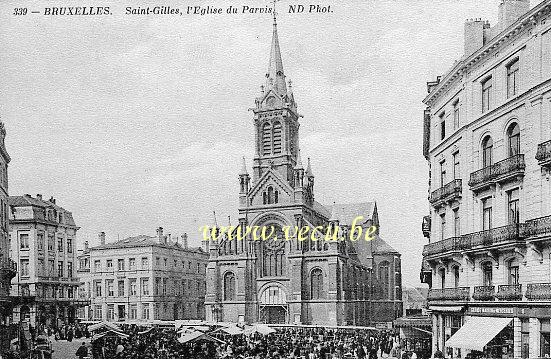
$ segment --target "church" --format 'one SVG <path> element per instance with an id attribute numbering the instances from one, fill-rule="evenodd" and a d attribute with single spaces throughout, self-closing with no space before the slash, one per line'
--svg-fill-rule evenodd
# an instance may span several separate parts
<path id="1" fill-rule="evenodd" d="M 207 320 L 227 322 L 320 325 L 386 326 L 402 314 L 401 266 L 399 253 L 379 237 L 379 220 L 376 202 L 324 205 L 315 200 L 314 189 L 315 178 L 309 159 L 304 167 L 299 146 L 299 116 L 290 81 L 286 81 L 278 37 L 277 25 L 274 17 L 272 44 L 266 81 L 255 101 L 254 114 L 254 141 L 255 151 L 251 176 L 244 161 L 239 176 L 239 226 L 266 226 L 275 228 L 275 236 L 265 241 L 231 240 L 222 236 L 218 241 L 206 241 L 205 246 L 209 254 L 205 308 Z M 312 240 L 299 241 L 296 237 L 285 240 L 283 230 L 285 226 L 313 228 L 317 226 L 339 228 L 339 241 Z M 348 234 L 354 219 L 359 216 L 363 217 L 359 225 L 365 230 L 371 226 L 377 227 L 373 240 L 349 241 Z"/>

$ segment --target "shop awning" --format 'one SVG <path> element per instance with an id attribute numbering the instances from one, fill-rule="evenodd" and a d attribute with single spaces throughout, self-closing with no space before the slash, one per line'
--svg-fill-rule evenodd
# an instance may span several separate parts
<path id="1" fill-rule="evenodd" d="M 451 338 L 446 341 L 445 345 L 449 347 L 483 351 L 484 346 L 485 346 L 511 322 L 512 318 L 496 317 L 471 317 Z"/>

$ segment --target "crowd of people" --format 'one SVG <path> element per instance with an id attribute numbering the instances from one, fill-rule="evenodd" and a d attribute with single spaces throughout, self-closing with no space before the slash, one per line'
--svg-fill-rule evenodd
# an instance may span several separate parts
<path id="1" fill-rule="evenodd" d="M 123 337 L 115 335 L 102 337 L 92 342 L 93 358 L 114 358 L 118 359 L 153 358 L 167 359 L 178 358 L 215 359 L 233 358 L 242 359 L 256 359 L 260 358 L 277 359 L 297 358 L 314 359 L 354 358 L 359 359 L 394 358 L 402 359 L 417 359 L 417 354 L 402 350 L 393 332 L 383 331 L 340 329 L 310 328 L 280 328 L 274 333 L 266 335 L 257 334 L 247 335 L 229 335 L 220 331 L 209 334 L 216 340 L 201 340 L 181 344 L 178 340 L 179 334 L 174 330 L 155 328 L 143 333 L 136 327 L 124 327 L 123 331 L 128 337 Z"/>

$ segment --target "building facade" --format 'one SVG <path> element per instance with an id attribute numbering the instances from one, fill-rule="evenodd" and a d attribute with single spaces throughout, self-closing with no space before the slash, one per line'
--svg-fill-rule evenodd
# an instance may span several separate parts
<path id="1" fill-rule="evenodd" d="M 446 74 L 429 83 L 424 120 L 424 154 L 430 166 L 429 185 L 430 215 L 423 219 L 423 230 L 430 243 L 424 246 L 421 279 L 431 286 L 428 299 L 433 321 L 433 352 L 438 349 L 451 356 L 464 356 L 471 351 L 485 351 L 486 357 L 531 358 L 550 356 L 551 282 L 551 28 L 551 1 L 546 0 L 531 9 L 528 0 L 503 0 L 499 6 L 499 22 L 493 26 L 483 20 L 470 20 L 465 23 L 465 53 Z"/>
<path id="2" fill-rule="evenodd" d="M 182 235 L 182 244 L 177 237 L 174 242 L 170 235 L 164 235 L 162 227 L 157 229 L 157 237 L 142 235 L 128 238 L 106 244 L 104 231 L 99 234 L 100 246 L 89 247 L 86 241 L 84 251 L 78 256 L 79 264 L 78 272 L 81 279 L 80 298 L 90 298 L 90 305 L 81 309 L 79 316 L 82 320 L 139 321 L 189 319 L 205 319 L 204 303 L 205 293 L 205 273 L 208 256 L 201 248 L 189 248 L 187 234 Z"/>
<path id="3" fill-rule="evenodd" d="M 42 195 L 38 194 L 35 198 L 27 194 L 22 196 L 9 196 L 9 204 L 11 211 L 10 222 L 11 252 L 13 260 L 18 264 L 17 274 L 12 281 L 12 290 L 16 304 L 13 311 L 13 317 L 15 322 L 28 320 L 31 325 L 35 326 L 39 325 L 56 326 L 66 323 L 72 323 L 76 318 L 77 309 L 80 304 L 77 295 L 79 281 L 76 275 L 76 251 L 77 239 L 76 235 L 79 228 L 75 223 L 72 213 L 57 205 L 53 197 L 48 200 L 43 200 Z"/>
<path id="4" fill-rule="evenodd" d="M 208 320 L 234 322 L 292 323 L 338 325 L 372 325 L 377 322 L 386 325 L 401 314 L 401 271 L 400 254 L 383 241 L 378 234 L 379 221 L 375 202 L 324 206 L 314 199 L 314 176 L 309 158 L 305 169 L 301 159 L 299 147 L 299 117 L 291 85 L 285 79 L 276 24 L 274 20 L 270 59 L 265 84 L 255 102 L 254 114 L 255 152 L 251 179 L 244 160 L 239 179 L 239 228 L 255 227 L 274 228 L 275 236 L 265 241 L 254 241 L 249 237 L 239 241 L 226 237 L 206 243 L 210 256 L 207 273 L 206 315 Z M 324 241 L 320 232 L 304 242 L 299 240 L 295 234 L 290 240 L 283 240 L 285 226 L 333 228 L 342 228 L 337 241 Z M 372 224 L 378 228 L 373 241 L 360 240 L 356 242 L 344 240 L 357 216 L 362 216 L 358 224 L 365 232 Z"/>
<path id="5" fill-rule="evenodd" d="M 0 122 L 0 325 L 8 324 L 10 320 L 12 311 L 12 302 L 10 298 L 11 279 L 16 275 L 16 263 L 9 257 L 10 248 L 9 225 L 8 172 L 8 165 L 10 161 L 10 157 L 6 151 L 5 142 L 6 131 L 2 122 Z"/>

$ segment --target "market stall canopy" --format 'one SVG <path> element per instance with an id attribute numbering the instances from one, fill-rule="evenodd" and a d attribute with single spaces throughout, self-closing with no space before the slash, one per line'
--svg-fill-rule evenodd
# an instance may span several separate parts
<path id="1" fill-rule="evenodd" d="M 88 329 L 91 332 L 96 331 L 100 329 L 114 330 L 119 332 L 122 330 L 116 324 L 109 322 L 103 321 L 105 322 L 102 322 L 95 324 L 89 326 Z"/>
<path id="2" fill-rule="evenodd" d="M 482 351 L 485 346 L 511 322 L 512 318 L 496 317 L 471 317 L 451 338 L 446 341 L 445 345 L 449 347 Z"/>
<path id="3" fill-rule="evenodd" d="M 224 342 L 209 335 L 199 331 L 193 331 L 195 332 L 186 333 L 179 338 L 178 339 L 179 342 L 183 344 L 185 343 L 197 341 L 208 341 L 215 342 L 224 343 Z"/>
<path id="4" fill-rule="evenodd" d="M 100 333 L 95 334 L 92 338 L 92 341 L 108 336 L 116 336 L 122 338 L 127 338 L 130 336 L 126 334 L 119 331 L 113 330 L 107 330 L 107 331 Z"/>
<path id="5" fill-rule="evenodd" d="M 230 326 L 226 327 L 223 327 L 216 331 L 221 331 L 231 335 L 238 335 L 243 333 L 244 332 L 243 329 L 240 328 L 236 326 Z"/>
<path id="6" fill-rule="evenodd" d="M 244 332 L 245 335 L 250 335 L 256 333 L 258 333 L 263 335 L 267 335 L 276 332 L 276 330 L 266 325 L 262 324 L 255 324 L 251 326 L 246 326 Z"/>

